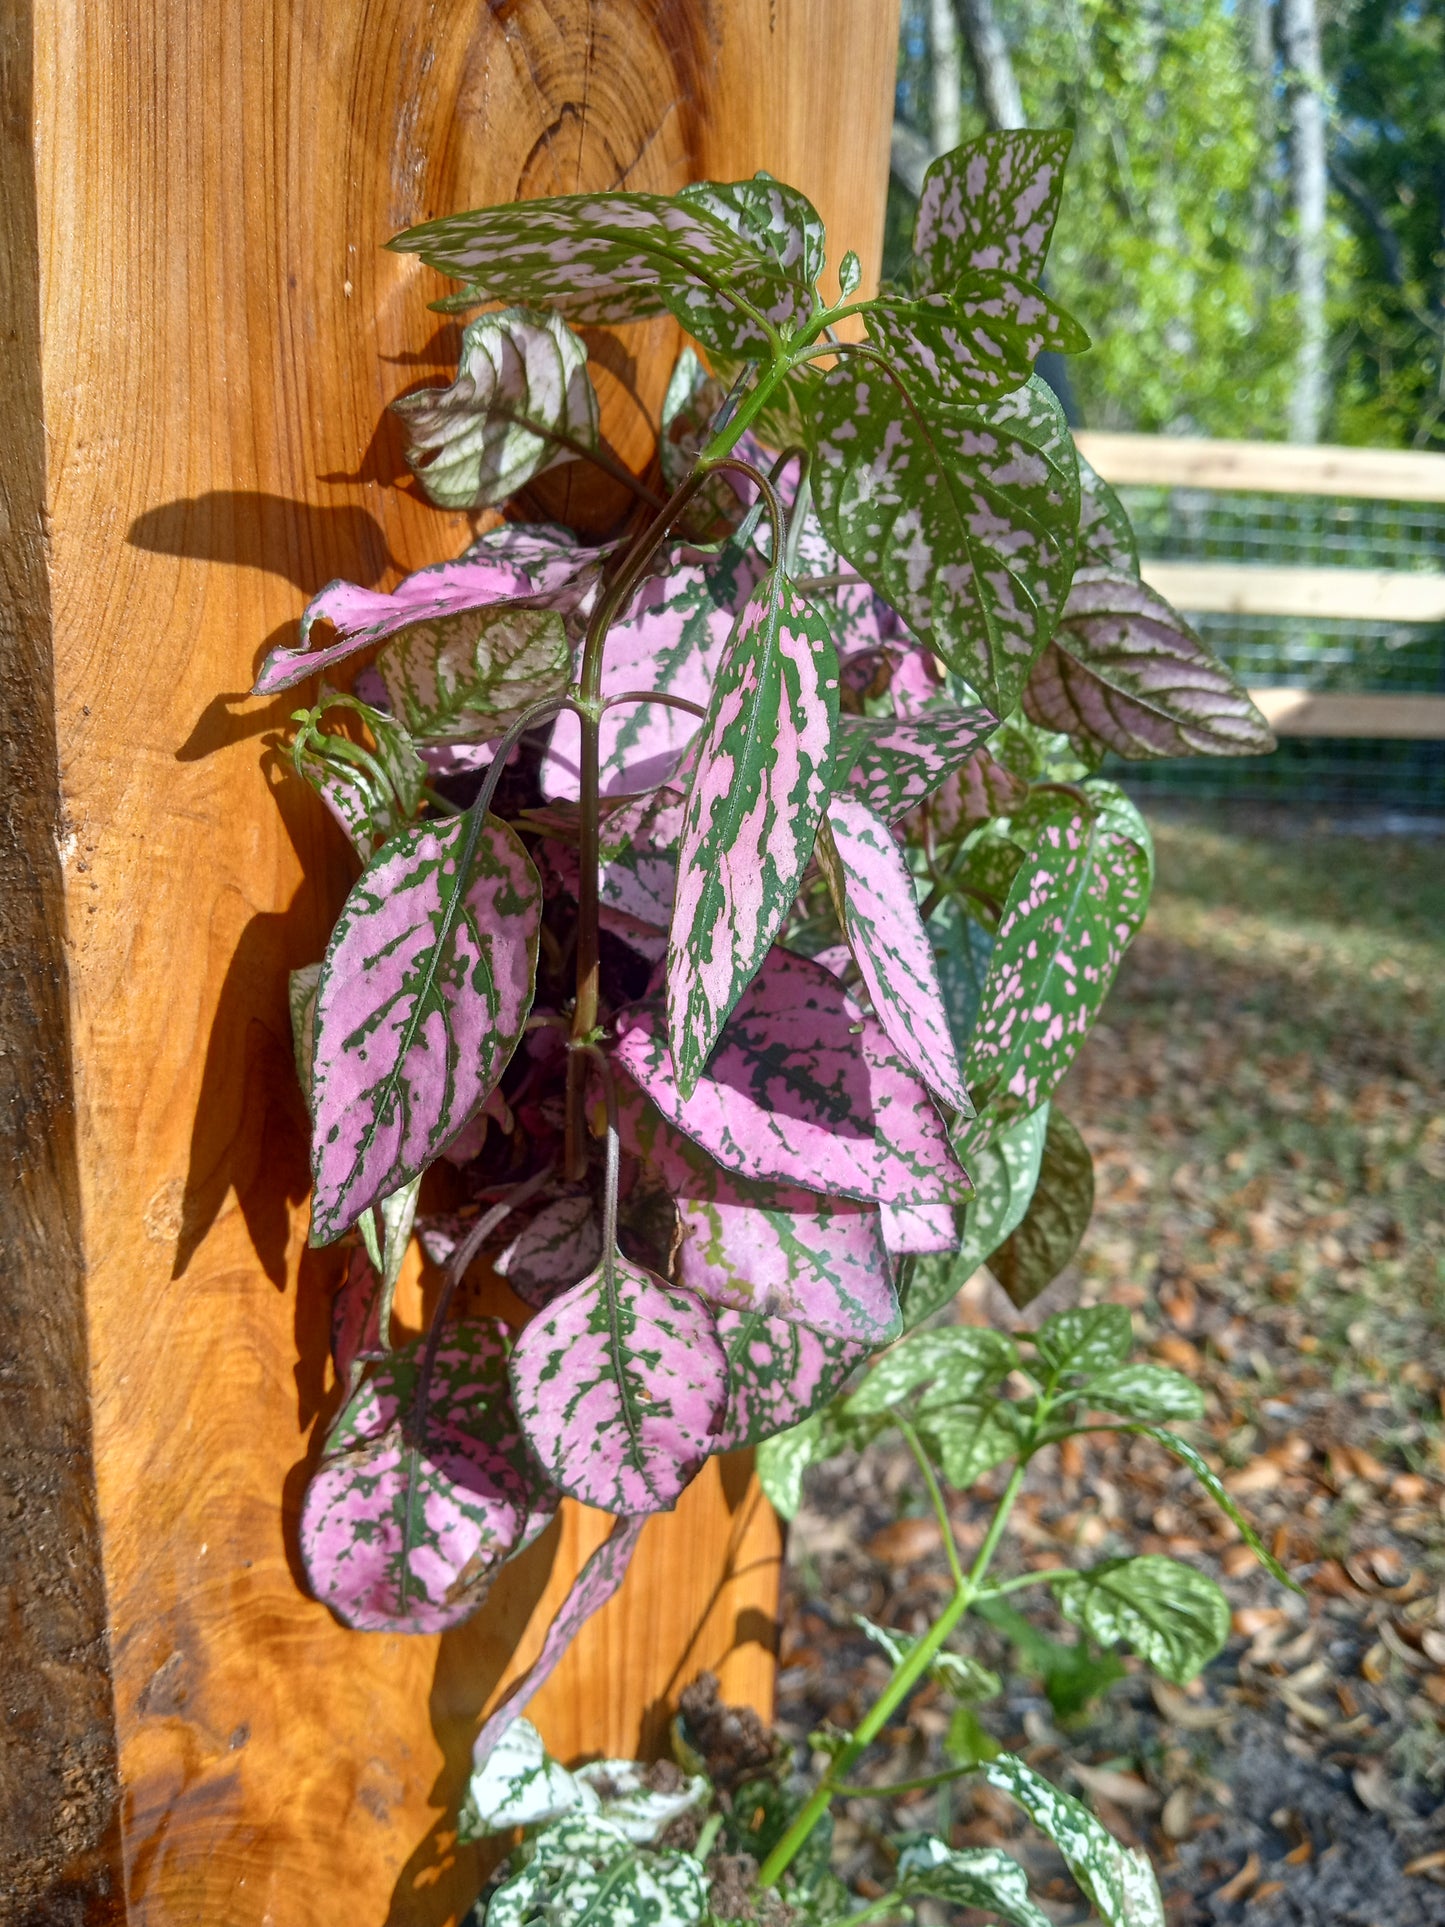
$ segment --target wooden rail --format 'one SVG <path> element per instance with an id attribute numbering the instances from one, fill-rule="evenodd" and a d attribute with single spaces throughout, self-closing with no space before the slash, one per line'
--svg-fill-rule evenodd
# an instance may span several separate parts
<path id="1" fill-rule="evenodd" d="M 1078 446 L 1103 477 L 1114 484 L 1429 503 L 1445 502 L 1445 454 L 1088 432 L 1078 434 Z M 1219 613 L 1410 624 L 1445 623 L 1445 573 L 1359 568 L 1327 568 L 1144 559 L 1143 579 L 1187 614 Z M 1254 688 L 1250 692 L 1279 735 L 1445 740 L 1445 695 L 1422 693 L 1315 693 L 1297 688 Z"/>

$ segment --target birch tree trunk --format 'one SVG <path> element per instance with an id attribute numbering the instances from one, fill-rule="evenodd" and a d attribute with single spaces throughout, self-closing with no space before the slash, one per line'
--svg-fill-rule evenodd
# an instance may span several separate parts
<path id="1" fill-rule="evenodd" d="M 1279 0 L 1278 28 L 1287 97 L 1291 191 L 1294 219 L 1292 279 L 1296 299 L 1298 339 L 1295 379 L 1289 406 L 1288 431 L 1291 441 L 1314 444 L 1320 440 L 1327 401 L 1326 340 L 1326 191 L 1327 187 L 1322 62 L 1315 0 Z"/>
<path id="2" fill-rule="evenodd" d="M 930 0 L 930 39 L 932 78 L 931 123 L 932 142 L 935 153 L 947 153 L 959 145 L 962 134 L 962 114 L 959 29 L 952 0 Z"/>
<path id="3" fill-rule="evenodd" d="M 1025 123 L 1022 99 L 1008 46 L 997 21 L 991 0 L 956 0 L 958 19 L 975 73 L 981 104 L 991 127 L 995 129 L 1021 128 Z"/>

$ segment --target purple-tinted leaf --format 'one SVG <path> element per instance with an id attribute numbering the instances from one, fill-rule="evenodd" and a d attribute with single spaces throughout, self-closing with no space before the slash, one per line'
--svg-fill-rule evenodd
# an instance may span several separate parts
<path id="1" fill-rule="evenodd" d="M 668 1023 L 677 1078 L 684 1093 L 691 1091 L 733 1007 L 758 969 L 792 904 L 813 847 L 814 833 L 829 792 L 838 704 L 837 658 L 827 627 L 775 570 L 744 610 L 717 673 L 679 845 L 678 884 L 669 941 L 667 983 Z"/>
<path id="2" fill-rule="evenodd" d="M 360 1630 L 437 1632 L 462 1622 L 482 1600 L 499 1565 L 544 1526 L 556 1504 L 529 1464 L 509 1398 L 503 1328 L 493 1320 L 469 1320 L 449 1329 L 437 1351 L 424 1413 L 415 1411 L 423 1341 L 391 1354 L 354 1393 L 329 1434 L 323 1459 L 307 1490 L 301 1521 L 302 1554 L 313 1592 L 346 1624 Z"/>
<path id="3" fill-rule="evenodd" d="M 645 1517 L 619 1518 L 608 1538 L 587 1560 L 551 1624 L 537 1660 L 513 1690 L 509 1698 L 494 1710 L 479 1732 L 473 1751 L 474 1763 L 483 1763 L 554 1671 L 583 1624 L 616 1593 L 622 1582 L 646 1521 Z"/>
<path id="4" fill-rule="evenodd" d="M 1071 579 L 1079 495 L 1072 442 L 1056 399 L 1038 380 L 979 406 L 929 412 L 901 393 L 897 380 L 873 364 L 845 358 L 823 379 L 813 478 L 820 516 L 831 541 L 900 614 L 917 636 L 963 677 L 997 716 L 1007 715 L 1050 633 Z"/>
<path id="5" fill-rule="evenodd" d="M 1014 389 L 1027 379 L 1040 352 L 1077 353 L 1089 347 L 1088 335 L 1028 280 L 997 272 L 973 272 L 948 292 L 912 294 L 890 293 L 879 296 L 866 310 L 868 333 L 920 391 L 946 404 L 965 403 Z"/>
<path id="6" fill-rule="evenodd" d="M 728 1451 L 756 1444 L 802 1421 L 831 1398 L 857 1364 L 869 1355 L 872 1347 L 859 1341 L 822 1334 L 803 1324 L 750 1312 L 723 1310 L 717 1316 L 717 1328 L 726 1352 L 728 1368 L 728 1404 L 715 1450 Z"/>
<path id="7" fill-rule="evenodd" d="M 1036 280 L 1042 269 L 1058 207 L 1064 168 L 1072 138 L 1068 131 L 1011 130 L 992 134 L 934 160 L 925 177 L 914 229 L 915 274 L 929 287 L 950 287 L 970 271 L 1002 271 Z"/>
<path id="8" fill-rule="evenodd" d="M 677 851 L 684 825 L 685 801 L 678 792 L 663 789 L 619 809 L 603 822 L 600 837 L 599 901 L 608 908 L 625 914 L 651 927 L 666 930 L 671 920 L 676 881 Z"/>
<path id="9" fill-rule="evenodd" d="M 540 1309 L 594 1269 L 601 1259 L 602 1245 L 598 1208 L 590 1195 L 580 1194 L 556 1199 L 546 1204 L 496 1260 L 494 1268 L 526 1303 Z"/>
<path id="10" fill-rule="evenodd" d="M 912 876 L 887 823 L 854 796 L 844 793 L 831 799 L 817 840 L 818 859 L 875 1013 L 897 1051 L 926 1084 L 959 1110 L 968 1110 L 969 1101 L 943 1004 L 932 948 L 921 919 Z"/>
<path id="11" fill-rule="evenodd" d="M 928 808 L 935 837 L 951 842 L 992 817 L 1013 815 L 1029 797 L 1029 782 L 992 756 L 987 749 L 980 749 L 959 767 L 929 799 Z"/>
<path id="12" fill-rule="evenodd" d="M 424 389 L 398 398 L 389 405 L 407 427 L 406 459 L 432 503 L 445 508 L 466 509 L 498 505 L 550 467 L 577 458 L 577 449 L 558 440 L 559 434 L 583 448 L 596 448 L 599 431 L 597 399 L 587 371 L 587 348 L 558 315 L 513 309 L 476 318 L 463 332 L 457 379 L 447 387 Z"/>
<path id="13" fill-rule="evenodd" d="M 645 1184 L 660 1189 L 675 1204 L 678 1236 L 673 1264 L 676 1281 L 718 1305 L 806 1324 L 829 1336 L 875 1345 L 886 1342 L 898 1329 L 897 1305 L 877 1207 L 784 1185 L 756 1183 L 721 1169 L 697 1144 L 671 1128 L 628 1079 L 618 1081 L 624 1149 L 643 1162 Z"/>
<path id="14" fill-rule="evenodd" d="M 876 814 L 894 823 L 967 764 L 998 726 L 997 719 L 983 707 L 934 707 L 915 716 L 883 717 L 841 717 L 839 727 L 838 769 L 847 766 L 846 787 Z"/>
<path id="15" fill-rule="evenodd" d="M 512 1375 L 517 1411 L 532 1449 L 556 1485 L 567 1494 L 608 1511 L 638 1514 L 669 1509 L 711 1450 L 726 1399 L 726 1364 L 710 1312 L 699 1298 L 668 1286 L 648 1271 L 615 1252 L 591 1275 L 556 1299 L 524 1329 L 512 1357 Z"/>
<path id="16" fill-rule="evenodd" d="M 603 325 L 669 312 L 707 346 L 742 355 L 765 346 L 767 335 L 730 296 L 735 293 L 779 327 L 789 325 L 808 313 L 812 295 L 799 273 L 784 269 L 772 249 L 752 243 L 706 207 L 651 194 L 603 193 L 542 199 L 453 215 L 408 230 L 389 243 L 394 249 L 418 253 L 433 267 L 467 283 L 467 304 L 493 298 L 556 310 L 576 321 Z"/>
<path id="17" fill-rule="evenodd" d="M 881 1205 L 881 1226 L 886 1247 L 892 1256 L 931 1254 L 953 1250 L 957 1243 L 956 1207 L 946 1202 L 925 1205 L 901 1206 Z"/>
<path id="18" fill-rule="evenodd" d="M 355 884 L 332 934 L 316 1002 L 313 1242 L 330 1243 L 373 1203 L 413 1179 L 468 1122 L 493 1087 L 519 1041 L 532 999 L 541 905 L 541 888 L 520 839 L 499 819 L 468 814 L 443 824 L 420 824 L 386 845 Z"/>
<path id="19" fill-rule="evenodd" d="M 658 573 L 646 578 L 625 619 L 608 632 L 601 686 L 603 699 L 635 692 L 659 692 L 706 707 L 729 636 L 756 585 L 762 565 L 755 553 L 730 547 L 707 564 L 683 560 L 680 550 L 663 551 Z M 604 713 L 600 734 L 602 794 L 624 795 L 648 789 L 670 778 L 700 726 L 694 715 L 660 703 L 623 704 Z M 575 800 L 579 793 L 580 736 L 576 717 L 569 712 L 558 717 L 541 771 L 542 792 L 549 798 Z"/>
<path id="20" fill-rule="evenodd" d="M 1018 873 L 999 927 L 967 1064 L 970 1085 L 987 1084 L 989 1114 L 995 1123 L 1037 1108 L 1055 1088 L 1081 1044 L 1110 986 L 1117 964 L 1143 918 L 1153 872 L 1148 833 L 1137 813 L 1109 786 L 1100 786 L 1098 806 L 1080 806 L 1066 800 L 1040 820 L 1032 849 Z"/>
<path id="21" fill-rule="evenodd" d="M 1234 676 L 1162 597 L 1138 580 L 1105 569 L 1077 572 L 1055 637 L 1035 664 L 1023 694 L 1024 711 L 1039 726 L 1067 734 L 1083 752 L 1108 750 L 1129 759 L 1205 754 L 1230 755 L 1265 753 L 1276 745 L 1269 725 Z"/>
<path id="22" fill-rule="evenodd" d="M 926 1204 L 962 1195 L 967 1186 L 936 1110 L 877 1022 L 848 997 L 837 979 L 811 961 L 775 947 L 740 1002 L 691 1098 L 682 1098 L 675 1081 L 664 1027 L 655 1006 L 637 1005 L 619 1017 L 617 1058 L 668 1119 L 726 1168 L 748 1178 L 792 1183 L 823 1194 L 903 1204 Z"/>
<path id="23" fill-rule="evenodd" d="M 605 550 L 580 548 L 567 531 L 506 525 L 481 537 L 461 557 L 414 572 L 389 593 L 375 592 L 338 579 L 314 596 L 302 616 L 299 642 L 293 647 L 278 647 L 268 656 L 255 685 L 256 694 L 273 694 L 415 623 L 457 618 L 505 602 L 568 612 L 580 608 L 595 587 Z M 320 622 L 335 630 L 336 641 L 312 648 L 311 631 Z"/>
<path id="24" fill-rule="evenodd" d="M 384 646 L 376 662 L 392 711 L 417 740 L 448 743 L 484 735 L 496 739 L 530 706 L 565 689 L 570 679 L 571 651 L 563 619 L 556 610 L 508 605 L 412 624 Z"/>

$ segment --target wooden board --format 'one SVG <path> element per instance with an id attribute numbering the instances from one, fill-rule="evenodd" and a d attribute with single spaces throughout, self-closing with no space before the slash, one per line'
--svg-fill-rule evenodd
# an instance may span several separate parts
<path id="1" fill-rule="evenodd" d="M 1384 623 L 1429 623 L 1445 621 L 1445 574 L 1347 568 L 1297 568 L 1242 564 L 1145 560 L 1141 564 L 1142 578 L 1183 612 L 1346 619 Z"/>
<path id="2" fill-rule="evenodd" d="M 1278 736 L 1306 737 L 1399 738 L 1422 740 L 1445 740 L 1445 696 L 1422 693 L 1317 693 L 1290 688 L 1251 688 L 1250 693 Z"/>
<path id="3" fill-rule="evenodd" d="M 843 248 L 879 258 L 896 26 L 895 0 L 388 0 L 360 10 L 301 0 L 0 2 L 5 108 L 6 421 L 0 548 L 12 609 L 0 629 L 11 756 L 0 917 L 25 947 L 6 1083 L 5 1203 L 9 1434 L 34 1446 L 17 1488 L 27 1536 L 10 1585 L 7 1669 L 48 1668 L 27 1700 L 7 1689 L 6 1786 L 29 1791 L 0 1818 L 0 1888 L 27 1921 L 231 1927 L 448 1923 L 476 1890 L 476 1861 L 447 1831 L 479 1713 L 538 1640 L 539 1616 L 600 1527 L 575 1515 L 508 1577 L 474 1625 L 436 1641 L 347 1635 L 305 1596 L 296 1567 L 294 1517 L 321 1421 L 331 1411 L 325 1320 L 335 1258 L 305 1252 L 306 1130 L 290 1067 L 284 976 L 318 954 L 351 872 L 339 838 L 265 745 L 294 704 L 246 696 L 260 654 L 293 630 L 306 594 L 337 574 L 375 585 L 459 548 L 469 528 L 393 485 L 403 472 L 382 411 L 399 391 L 444 374 L 456 338 L 424 306 L 438 286 L 414 259 L 380 251 L 398 226 L 471 204 L 588 187 L 663 188 L 765 166 L 813 193 Z M 716 1659 L 732 1692 L 767 1701 L 778 1532 L 732 1466 L 710 1472 L 672 1518 L 649 1526 L 633 1577 L 548 1691 L 540 1719 L 562 1752 L 653 1742 L 686 1675 Z M 632 455 L 644 444 L 634 389 L 656 402 L 675 336 L 657 323 L 610 350 L 609 432 Z"/>
<path id="4" fill-rule="evenodd" d="M 1445 502 L 1445 454 L 1399 450 L 1202 439 L 1086 431 L 1077 435 L 1078 446 L 1105 479 L 1117 485 L 1142 485 L 1417 502 Z"/>

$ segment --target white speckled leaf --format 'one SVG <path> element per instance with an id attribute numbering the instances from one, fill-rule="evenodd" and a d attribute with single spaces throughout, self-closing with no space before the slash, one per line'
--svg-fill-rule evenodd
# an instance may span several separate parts
<path id="1" fill-rule="evenodd" d="M 1120 499 L 1114 489 L 1101 478 L 1083 455 L 1078 454 L 1081 493 L 1077 561 L 1077 569 L 1102 568 L 1137 580 L 1139 572 L 1139 557 L 1132 525 Z"/>
<path id="2" fill-rule="evenodd" d="M 555 464 L 577 459 L 577 451 L 556 439 L 560 433 L 588 450 L 598 445 L 598 403 L 587 369 L 587 348 L 559 316 L 515 308 L 478 317 L 463 331 L 457 378 L 446 388 L 428 388 L 399 397 L 389 405 L 407 428 L 406 459 L 432 503 L 449 510 L 496 506 Z"/>
<path id="3" fill-rule="evenodd" d="M 1033 847 L 1016 878 L 998 930 L 965 1071 L 981 1110 L 980 1084 L 998 1120 L 1036 1109 L 1056 1086 L 1080 1046 L 1108 990 L 1119 961 L 1142 921 L 1152 879 L 1147 833 L 1138 817 L 1106 800 L 1086 808 L 1063 799 L 1039 823 Z"/>
<path id="4" fill-rule="evenodd" d="M 1027 380 L 1040 352 L 1080 353 L 1090 345 L 1086 332 L 1029 281 L 1001 273 L 973 272 L 946 293 L 883 293 L 865 311 L 869 334 L 907 378 L 916 395 L 947 405 L 965 404 L 1014 389 Z"/>
<path id="5" fill-rule="evenodd" d="M 1073 445 L 1057 401 L 1037 379 L 982 406 L 932 414 L 904 397 L 896 381 L 872 364 L 844 357 L 822 383 L 814 487 L 821 520 L 833 544 L 901 615 L 917 635 L 969 683 L 996 716 L 1007 715 L 1051 632 L 1072 576 L 1079 496 Z"/>
<path id="6" fill-rule="evenodd" d="M 369 1206 L 417 1176 L 479 1109 L 517 1047 L 532 1000 L 542 892 L 523 845 L 507 824 L 470 813 L 441 824 L 420 824 L 386 844 L 353 887 L 332 934 L 317 995 L 315 1020 L 312 1238 L 317 1244 L 334 1241 Z"/>
<path id="7" fill-rule="evenodd" d="M 992 133 L 935 160 L 926 173 L 916 217 L 914 234 L 915 276 L 927 287 L 950 287 L 971 270 L 1002 271 L 1036 280 L 1041 273 L 1059 203 L 1064 169 L 1072 138 L 1068 131 L 1011 130 Z"/>
<path id="8" fill-rule="evenodd" d="M 751 245 L 772 255 L 791 280 L 811 287 L 823 270 L 826 230 L 813 204 L 798 190 L 761 171 L 748 181 L 695 183 L 680 190 L 678 199 L 713 215 Z"/>
<path id="9" fill-rule="evenodd" d="M 1223 1649 L 1231 1628 L 1230 1606 L 1219 1586 L 1205 1574 L 1162 1555 L 1150 1554 L 1107 1562 L 1052 1584 L 1062 1614 L 1105 1648 L 1124 1643 L 1174 1684 L 1186 1684 Z"/>
<path id="10" fill-rule="evenodd" d="M 930 1898 L 952 1906 L 979 1909 L 994 1913 L 1013 1927 L 1052 1927 L 1052 1919 L 1029 1899 L 1027 1877 L 1018 1862 L 996 1848 L 952 1849 L 936 1837 L 908 1843 L 900 1856 L 896 1877 L 898 1893 L 901 1899 Z"/>
<path id="11" fill-rule="evenodd" d="M 786 271 L 770 248 L 755 246 L 705 207 L 652 194 L 602 193 L 542 199 L 451 215 L 407 230 L 388 244 L 395 250 L 418 253 L 431 266 L 467 284 L 465 292 L 445 305 L 471 305 L 492 297 L 556 310 L 573 320 L 603 325 L 669 312 L 707 346 L 742 355 L 763 348 L 767 336 L 732 296 L 739 296 L 776 325 L 789 327 L 811 308 L 810 290 L 801 275 Z"/>
<path id="12" fill-rule="evenodd" d="M 636 1845 L 650 1846 L 675 1819 L 708 1803 L 712 1788 L 704 1775 L 687 1777 L 680 1788 L 669 1792 L 656 1791 L 647 1785 L 644 1767 L 635 1760 L 601 1759 L 579 1765 L 575 1773 L 586 1804 Z"/>
<path id="13" fill-rule="evenodd" d="M 1012 1340 L 1004 1333 L 981 1327 L 950 1327 L 911 1334 L 877 1360 L 845 1406 L 850 1418 L 893 1412 L 906 1400 L 913 1411 L 924 1413 L 987 1396 L 1019 1364 L 1019 1354 Z"/>
<path id="14" fill-rule="evenodd" d="M 533 1451 L 553 1482 L 567 1494 L 606 1511 L 638 1515 L 670 1508 L 711 1450 L 726 1401 L 726 1363 L 708 1307 L 695 1295 L 675 1289 L 615 1252 L 591 1275 L 556 1298 L 521 1333 L 510 1364 L 517 1412 Z"/>
<path id="15" fill-rule="evenodd" d="M 688 797 L 678 856 L 678 880 L 667 962 L 668 1027 L 678 1082 L 684 1094 L 691 1092 L 734 1006 L 758 969 L 791 906 L 808 860 L 831 780 L 838 695 L 837 655 L 827 626 L 774 570 L 746 606 L 719 666 Z"/>
<path id="16" fill-rule="evenodd" d="M 518 1717 L 486 1757 L 473 1767 L 458 1818 L 458 1839 L 469 1842 L 517 1827 L 538 1826 L 580 1807 L 583 1797 L 577 1779 L 547 1755 L 541 1736 L 529 1721 Z"/>
<path id="17" fill-rule="evenodd" d="M 650 1852 L 633 1844 L 622 1829 L 599 1815 L 574 1814 L 562 1817 L 537 1835 L 527 1863 L 493 1892 L 486 1909 L 487 1927 L 700 1927 L 707 1915 L 709 1884 L 701 1864 L 685 1853 Z"/>
<path id="18" fill-rule="evenodd" d="M 603 1253 L 598 1205 L 588 1193 L 553 1199 L 540 1210 L 494 1262 L 494 1269 L 525 1302 L 539 1309 L 595 1269 Z"/>
<path id="19" fill-rule="evenodd" d="M 944 1005 L 933 950 L 919 913 L 914 883 L 901 850 L 886 823 L 855 796 L 843 793 L 831 799 L 818 835 L 817 856 L 847 940 L 878 1019 L 902 1057 L 934 1091 L 959 1110 L 971 1109 Z"/>
<path id="20" fill-rule="evenodd" d="M 1082 1803 L 1065 1793 L 1017 1757 L 1004 1752 L 981 1768 L 990 1784 L 1012 1797 L 1060 1852 L 1073 1875 L 1107 1927 L 1167 1927 L 1164 1907 L 1152 1866 L 1142 1854 L 1121 1845 Z"/>
<path id="21" fill-rule="evenodd" d="M 375 663 L 395 715 L 417 741 L 442 742 L 501 736 L 531 704 L 565 690 L 571 674 L 571 650 L 562 616 L 554 610 L 509 606 L 425 620 L 412 624 L 384 646 Z"/>
<path id="22" fill-rule="evenodd" d="M 1023 693 L 1024 712 L 1038 725 L 1068 735 L 1083 753 L 1109 751 L 1131 760 L 1170 756 L 1262 754 L 1276 747 L 1267 722 L 1235 677 L 1162 597 L 1136 579 L 1103 569 L 1076 571 L 1056 634 L 1035 664 Z"/>

